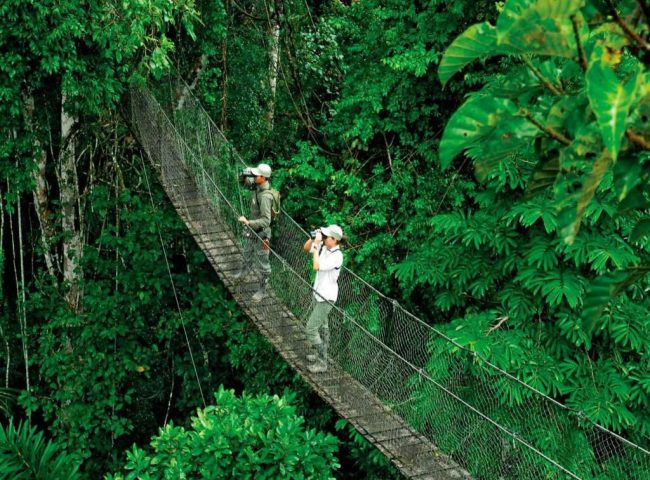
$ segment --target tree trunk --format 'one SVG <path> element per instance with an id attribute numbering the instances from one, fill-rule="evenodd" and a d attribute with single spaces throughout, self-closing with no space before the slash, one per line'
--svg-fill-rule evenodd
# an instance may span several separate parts
<path id="1" fill-rule="evenodd" d="M 200 79 L 200 77 L 207 63 L 208 55 L 202 54 L 199 60 L 193 68 L 192 73 L 193 77 L 190 84 L 184 83 L 180 92 L 177 93 L 177 101 L 175 109 L 179 110 L 183 108 L 186 100 L 195 89 Z"/>
<path id="2" fill-rule="evenodd" d="M 26 299 L 25 290 L 25 275 L 24 252 L 23 247 L 24 243 L 23 236 L 22 211 L 20 197 L 17 203 L 18 237 L 19 245 L 20 271 L 20 287 L 18 300 L 21 330 L 22 343 L 23 349 L 23 358 L 25 363 L 26 385 L 27 392 L 31 391 L 30 383 L 29 364 L 29 340 L 27 328 L 27 318 L 25 308 Z"/>
<path id="3" fill-rule="evenodd" d="M 24 266 L 22 236 L 22 227 L 20 203 L 20 197 L 17 201 L 17 209 L 16 214 L 18 225 L 18 249 L 16 245 L 16 235 L 12 215 L 9 215 L 9 223 L 12 252 L 12 259 L 16 292 L 16 312 L 19 322 L 25 372 L 26 391 L 30 392 L 29 357 L 27 331 L 26 318 L 24 308 L 25 293 L 24 292 Z M 7 193 L 10 188 L 9 182 L 7 180 Z"/>
<path id="4" fill-rule="evenodd" d="M 36 212 L 40 227 L 40 236 L 44 254 L 46 265 L 48 272 L 51 276 L 55 276 L 55 262 L 52 249 L 51 240 L 53 233 L 53 228 L 50 219 L 48 184 L 45 176 L 47 155 L 45 151 L 41 151 L 39 160 L 37 164 L 38 168 L 34 171 L 33 175 L 35 182 L 35 187 L 33 193 Z"/>
<path id="5" fill-rule="evenodd" d="M 270 98 L 266 115 L 266 121 L 269 132 L 273 130 L 275 110 L 278 70 L 280 39 L 280 34 L 279 11 L 281 5 L 277 4 L 274 12 L 269 15 L 270 38 L 269 53 L 269 77 L 268 81 Z"/>
<path id="6" fill-rule="evenodd" d="M 79 308 L 80 292 L 80 281 L 82 274 L 80 264 L 82 253 L 82 238 L 80 224 L 78 227 L 77 209 L 79 197 L 79 186 L 76 165 L 75 146 L 76 142 L 74 136 L 73 127 L 77 124 L 75 120 L 67 114 L 62 105 L 61 116 L 61 126 L 62 148 L 60 153 L 58 183 L 59 181 L 61 209 L 61 220 L 63 235 L 63 278 L 69 290 L 66 296 L 67 301 L 72 310 L 76 312 Z M 65 104 L 65 96 L 62 103 Z"/>
<path id="7" fill-rule="evenodd" d="M 227 126 L 228 100 L 228 33 L 231 28 L 230 23 L 227 27 L 222 46 L 222 77 L 221 81 L 222 85 L 222 98 L 220 125 L 221 131 L 226 132 Z M 225 0 L 224 5 L 229 23 L 231 22 L 230 5 L 229 0 Z"/>
<path id="8" fill-rule="evenodd" d="M 40 227 L 40 237 L 47 269 L 51 276 L 55 276 L 55 268 L 56 264 L 52 246 L 52 239 L 54 231 L 50 218 L 50 211 L 49 190 L 46 175 L 47 152 L 42 147 L 39 141 L 35 139 L 35 145 L 39 153 L 39 158 L 37 162 L 37 169 L 33 173 L 33 177 L 35 181 L 35 187 L 33 193 L 35 208 Z M 29 131 L 34 135 L 33 120 L 33 114 L 35 102 L 33 96 L 28 96 L 25 102 L 24 115 L 26 124 Z"/>
<path id="9" fill-rule="evenodd" d="M 5 259 L 6 255 L 4 253 L 4 235 L 5 227 L 4 208 L 3 204 L 4 200 L 0 194 L 0 278 L 3 278 Z M 6 355 L 5 378 L 5 388 L 9 388 L 9 373 L 11 370 L 11 352 L 8 340 L 1 325 L 0 326 L 0 336 L 2 336 L 5 345 Z M 4 298 L 2 290 L 2 284 L 0 284 L 0 302 L 4 302 Z"/>

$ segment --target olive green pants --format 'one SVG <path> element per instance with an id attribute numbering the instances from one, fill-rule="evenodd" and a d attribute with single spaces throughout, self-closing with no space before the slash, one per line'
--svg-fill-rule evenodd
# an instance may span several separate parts
<path id="1" fill-rule="evenodd" d="M 265 286 L 271 275 L 270 252 L 268 248 L 264 248 L 261 240 L 254 236 L 244 237 L 244 242 L 243 263 L 240 267 L 240 271 L 250 271 L 255 273 L 260 279 L 262 285 Z"/>
<path id="2" fill-rule="evenodd" d="M 306 336 L 309 342 L 316 350 L 321 358 L 325 360 L 329 341 L 329 335 L 328 316 L 333 307 L 331 303 L 326 301 L 320 302 L 313 299 L 312 306 L 312 311 L 306 325 Z"/>

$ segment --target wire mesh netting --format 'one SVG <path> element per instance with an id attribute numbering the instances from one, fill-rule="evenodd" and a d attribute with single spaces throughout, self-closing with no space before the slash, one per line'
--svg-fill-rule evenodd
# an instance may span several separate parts
<path id="1" fill-rule="evenodd" d="M 561 404 L 456 343 L 382 294 L 351 271 L 343 267 L 339 282 L 339 297 L 329 316 L 329 362 L 354 378 L 375 398 L 478 479 L 650 479 L 650 452 L 589 420 L 586 416 Z M 195 232 L 223 232 L 223 242 L 237 252 L 245 252 L 246 242 L 255 241 L 255 234 L 241 228 L 237 217 L 249 214 L 248 192 L 243 190 L 238 181 L 243 161 L 186 86 L 174 79 L 149 88 L 133 88 L 131 96 L 132 123 L 141 142 L 158 168 L 163 182 L 172 188 L 172 195 L 185 195 L 187 182 L 196 183 L 201 194 L 184 200 L 187 210 L 196 208 L 191 227 Z M 284 211 L 274 223 L 270 254 L 271 266 L 270 289 L 274 298 L 304 324 L 311 311 L 313 298 L 311 267 L 303 246 L 309 235 Z M 376 434 L 370 441 L 387 445 L 399 439 L 399 431 L 386 426 L 384 435 Z M 255 288 L 255 278 L 250 278 L 251 288 Z M 209 210 L 202 209 L 206 200 L 210 206 Z M 206 244 L 204 250 L 209 255 L 211 246 Z M 350 398 L 348 403 L 354 406 L 355 398 Z"/>

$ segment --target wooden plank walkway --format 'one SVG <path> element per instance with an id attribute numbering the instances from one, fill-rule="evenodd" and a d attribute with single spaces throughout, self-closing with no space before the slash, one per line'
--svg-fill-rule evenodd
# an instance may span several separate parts
<path id="1" fill-rule="evenodd" d="M 362 385 L 331 360 L 327 372 L 315 374 L 308 371 L 305 353 L 309 350 L 301 322 L 288 310 L 272 292 L 258 304 L 252 304 L 249 300 L 258 283 L 252 277 L 237 281 L 233 278 L 242 259 L 240 243 L 228 226 L 221 222 L 217 211 L 211 207 L 179 160 L 177 165 L 162 165 L 162 183 L 174 206 L 221 279 L 229 289 L 241 308 L 275 347 L 281 355 L 321 397 L 393 462 L 406 477 L 425 480 L 471 479 L 470 475 L 446 455 L 439 451 L 431 441 L 410 427 Z M 175 155 L 169 155 L 165 161 L 170 162 Z"/>

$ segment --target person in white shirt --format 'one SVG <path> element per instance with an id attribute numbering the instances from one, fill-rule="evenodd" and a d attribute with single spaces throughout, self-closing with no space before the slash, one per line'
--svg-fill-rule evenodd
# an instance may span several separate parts
<path id="1" fill-rule="evenodd" d="M 314 240 L 308 239 L 303 248 L 312 255 L 313 269 L 317 272 L 313 287 L 313 308 L 306 325 L 306 336 L 314 351 L 306 356 L 310 363 L 307 368 L 314 373 L 325 372 L 327 368 L 327 350 L 329 338 L 328 316 L 338 297 L 338 280 L 343 261 L 343 255 L 339 247 L 339 243 L 343 236 L 342 229 L 337 225 L 330 225 L 317 230 Z"/>

